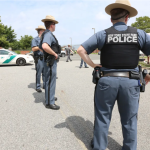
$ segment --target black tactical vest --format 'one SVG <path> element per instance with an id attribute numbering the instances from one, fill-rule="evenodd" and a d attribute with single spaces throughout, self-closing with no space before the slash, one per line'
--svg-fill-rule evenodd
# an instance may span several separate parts
<path id="1" fill-rule="evenodd" d="M 60 54 L 61 52 L 61 47 L 58 42 L 58 41 L 54 35 L 52 33 L 52 35 L 56 41 L 56 43 L 52 43 L 51 48 L 56 54 Z M 44 36 L 47 32 L 50 32 L 46 30 L 47 31 L 44 31 L 41 37 L 41 42 L 40 40 L 39 48 L 42 49 L 42 44 Z M 43 50 L 45 59 L 49 56 L 47 55 L 51 55 L 49 54 Z"/>
<path id="2" fill-rule="evenodd" d="M 104 45 L 102 49 L 101 50 L 101 65 L 104 67 L 112 69 L 133 69 L 137 67 L 139 59 L 139 52 L 140 48 L 138 42 L 138 36 L 137 29 L 132 27 L 127 27 L 129 28 L 125 31 L 118 31 L 113 27 L 110 28 L 105 30 L 106 32 L 106 40 Z"/>

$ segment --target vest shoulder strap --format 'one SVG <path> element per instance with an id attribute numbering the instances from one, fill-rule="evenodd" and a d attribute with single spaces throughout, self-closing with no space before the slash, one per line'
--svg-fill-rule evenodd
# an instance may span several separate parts
<path id="1" fill-rule="evenodd" d="M 44 35 L 50 31 L 44 31 L 41 37 L 41 44 L 43 41 Z M 59 45 L 57 38 L 52 34 L 52 35 L 56 41 L 56 44 Z"/>
<path id="2" fill-rule="evenodd" d="M 56 44 L 59 45 L 57 38 L 52 34 L 55 40 L 56 40 Z"/>
<path id="3" fill-rule="evenodd" d="M 44 35 L 50 31 L 44 31 L 41 37 L 41 44 L 43 41 Z"/>

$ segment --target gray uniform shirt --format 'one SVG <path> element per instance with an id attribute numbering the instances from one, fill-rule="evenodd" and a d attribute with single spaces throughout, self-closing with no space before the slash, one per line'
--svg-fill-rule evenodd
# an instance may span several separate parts
<path id="1" fill-rule="evenodd" d="M 82 45 L 89 55 L 91 53 L 97 48 L 100 50 L 101 50 L 105 43 L 106 37 L 106 33 L 103 29 L 103 31 L 101 31 L 95 34 L 82 44 Z M 144 30 L 137 30 L 138 34 L 138 41 L 141 47 L 141 51 L 146 55 L 150 55 L 150 36 L 143 31 Z M 121 31 L 123 31 L 127 30 L 127 26 L 126 24 L 122 22 L 119 22 L 117 23 L 113 26 L 116 30 Z M 134 69 L 110 69 L 102 67 L 101 70 L 104 71 L 137 71 L 137 72 L 139 71 L 138 67 Z"/>
<path id="2" fill-rule="evenodd" d="M 52 32 L 50 30 L 46 29 L 47 34 L 46 32 L 45 34 L 42 42 L 43 43 L 41 44 L 46 43 L 51 47 L 51 45 L 56 43 L 56 41 L 52 34 Z M 48 32 L 47 33 L 47 31 L 48 31 Z"/>
<path id="3" fill-rule="evenodd" d="M 32 41 L 31 45 L 32 49 L 34 47 L 39 47 L 40 41 L 40 37 L 39 36 L 35 37 Z M 43 53 L 39 50 L 37 51 L 35 51 L 34 54 L 36 56 L 43 55 Z"/>

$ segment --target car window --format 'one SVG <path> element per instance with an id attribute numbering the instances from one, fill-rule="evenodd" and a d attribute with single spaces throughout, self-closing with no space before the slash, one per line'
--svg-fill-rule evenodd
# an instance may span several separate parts
<path id="1" fill-rule="evenodd" d="M 0 55 L 8 55 L 9 53 L 9 52 L 4 50 L 0 50 Z"/>

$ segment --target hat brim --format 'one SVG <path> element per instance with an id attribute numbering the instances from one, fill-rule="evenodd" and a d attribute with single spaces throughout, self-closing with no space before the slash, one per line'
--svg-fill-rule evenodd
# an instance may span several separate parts
<path id="1" fill-rule="evenodd" d="M 138 11 L 134 8 L 130 6 L 123 4 L 118 3 L 114 3 L 109 5 L 105 8 L 106 13 L 109 15 L 111 15 L 110 11 L 111 13 L 111 9 L 112 10 L 116 8 L 121 8 L 129 11 L 130 15 L 130 17 L 133 17 L 137 15 L 138 13 Z"/>
<path id="2" fill-rule="evenodd" d="M 37 28 L 34 30 L 47 30 L 44 28 Z"/>
<path id="3" fill-rule="evenodd" d="M 55 23 L 56 24 L 60 23 L 59 22 L 55 20 L 51 19 L 44 19 L 40 21 L 44 22 L 47 21 L 51 21 Z"/>

